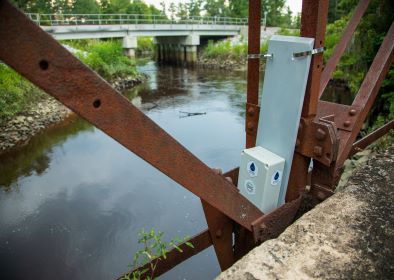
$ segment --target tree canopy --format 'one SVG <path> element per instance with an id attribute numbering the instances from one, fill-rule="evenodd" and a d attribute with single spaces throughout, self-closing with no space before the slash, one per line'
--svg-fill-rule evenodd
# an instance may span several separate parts
<path id="1" fill-rule="evenodd" d="M 173 1 L 168 6 L 163 2 L 160 3 L 161 9 L 156 8 L 154 5 L 148 5 L 142 0 L 55 0 L 51 1 L 45 0 L 12 0 L 17 6 L 26 12 L 39 13 L 54 13 L 58 14 L 71 13 L 87 14 L 98 13 L 105 13 L 107 14 L 116 13 L 154 15 L 167 15 L 173 19 L 180 18 L 182 19 L 195 16 L 228 17 L 246 18 L 248 15 L 248 0 L 187 0 L 176 5 Z M 290 10 L 285 4 L 286 0 L 264 0 L 262 8 L 262 15 L 267 11 L 267 26 L 273 26 L 293 27 L 296 21 Z"/>

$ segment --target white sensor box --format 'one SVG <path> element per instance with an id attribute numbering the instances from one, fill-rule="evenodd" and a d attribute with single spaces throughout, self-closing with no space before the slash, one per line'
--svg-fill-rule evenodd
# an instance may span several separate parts
<path id="1" fill-rule="evenodd" d="M 264 213 L 268 213 L 278 207 L 279 197 L 281 188 L 283 171 L 285 163 L 285 160 L 281 157 L 258 145 L 257 147 L 246 149 L 241 153 L 240 169 L 239 173 L 238 186 L 239 192 L 256 206 Z"/>

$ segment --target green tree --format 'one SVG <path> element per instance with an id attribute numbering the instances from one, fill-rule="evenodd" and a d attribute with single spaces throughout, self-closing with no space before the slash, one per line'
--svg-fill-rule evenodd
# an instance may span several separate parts
<path id="1" fill-rule="evenodd" d="M 203 5 L 205 12 L 206 10 L 206 15 L 211 17 L 218 16 L 220 17 L 225 16 L 228 14 L 228 8 L 226 4 L 225 6 L 225 0 L 206 0 L 204 6 Z"/>
<path id="2" fill-rule="evenodd" d="M 171 2 L 169 8 L 169 9 L 171 20 L 175 20 L 175 15 L 176 17 L 177 10 L 176 6 L 174 2 Z"/>
<path id="3" fill-rule="evenodd" d="M 186 5 L 188 13 L 188 15 L 192 17 L 195 16 L 200 16 L 201 14 L 201 12 L 202 0 L 190 0 Z"/>
<path id="4" fill-rule="evenodd" d="M 130 4 L 130 0 L 110 0 L 105 12 L 108 13 L 126 13 L 128 8 Z"/>
<path id="5" fill-rule="evenodd" d="M 351 42 L 336 68 L 334 74 L 334 78 L 346 80 L 353 94 L 357 92 L 390 26 L 394 20 L 394 2 L 391 0 L 372 0 L 357 29 Z M 372 111 L 369 116 L 368 123 L 369 127 L 382 123 L 386 120 L 394 117 L 394 67 L 392 65 L 388 75 L 383 83 Z M 325 59 L 328 59 L 332 53 L 334 47 L 339 40 L 346 25 L 351 16 L 351 12 L 357 4 L 357 1 L 349 0 L 338 0 L 337 7 L 337 14 L 348 13 L 327 27 L 326 44 L 327 50 L 325 54 Z"/>
<path id="6" fill-rule="evenodd" d="M 73 5 L 72 9 L 72 13 L 82 14 L 87 13 L 99 13 L 100 9 L 100 8 L 96 0 L 74 0 L 72 5 Z"/>
<path id="7" fill-rule="evenodd" d="M 151 15 L 163 15 L 161 10 L 157 9 L 154 5 L 149 5 L 149 10 Z"/>
<path id="8" fill-rule="evenodd" d="M 285 7 L 285 0 L 268 0 L 263 2 L 262 7 L 262 14 L 264 14 L 264 12 L 267 12 L 267 26 L 283 26 L 285 22 L 285 16 L 283 15 L 283 11 Z"/>
<path id="9" fill-rule="evenodd" d="M 288 6 L 286 8 L 286 12 L 283 16 L 283 19 L 282 26 L 289 28 L 293 27 L 293 21 L 292 12 Z"/>
<path id="10" fill-rule="evenodd" d="M 240 18 L 248 17 L 248 0 L 229 0 L 229 15 L 232 17 L 242 17 Z"/>
<path id="11" fill-rule="evenodd" d="M 181 19 L 186 19 L 188 16 L 188 12 L 186 4 L 182 3 L 178 3 L 177 11 L 176 16 Z"/>
<path id="12" fill-rule="evenodd" d="M 131 14 L 151 15 L 151 11 L 148 6 L 144 1 L 140 0 L 133 0 L 128 6 L 126 10 L 126 13 Z"/>

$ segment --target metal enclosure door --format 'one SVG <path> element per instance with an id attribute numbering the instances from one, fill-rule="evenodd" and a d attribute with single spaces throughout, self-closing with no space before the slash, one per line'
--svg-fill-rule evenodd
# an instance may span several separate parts
<path id="1" fill-rule="evenodd" d="M 267 59 L 265 73 L 262 95 L 261 96 L 261 107 L 257 135 L 256 146 L 260 146 L 272 152 L 285 159 L 285 164 L 279 197 L 278 206 L 284 204 L 289 177 L 295 146 L 301 113 L 307 82 L 311 59 L 310 55 L 294 58 L 293 53 L 308 51 L 313 50 L 314 39 L 308 38 L 275 35 L 270 39 L 268 53 L 274 56 Z"/>

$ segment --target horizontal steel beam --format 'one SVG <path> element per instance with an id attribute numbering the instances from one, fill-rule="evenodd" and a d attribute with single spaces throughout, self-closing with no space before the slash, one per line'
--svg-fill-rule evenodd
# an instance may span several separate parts
<path id="1" fill-rule="evenodd" d="M 369 134 L 363 138 L 354 143 L 351 151 L 349 155 L 349 158 L 355 154 L 363 150 L 371 144 L 388 133 L 392 130 L 394 129 L 394 120 L 391 120 L 391 121 L 379 128 Z"/>
<path id="2" fill-rule="evenodd" d="M 245 198 L 222 176 L 216 174 L 208 167 L 161 128 L 134 106 L 123 96 L 117 92 L 105 81 L 65 49 L 55 40 L 9 3 L 5 1 L 0 1 L 0 59 L 43 90 L 57 99 L 69 108 L 107 134 L 134 153 L 242 226 L 252 231 L 251 223 L 263 214 L 260 210 Z"/>
<path id="3" fill-rule="evenodd" d="M 162 256 L 148 263 L 125 274 L 132 275 L 136 271 L 143 271 L 147 269 L 148 271 L 142 274 L 140 279 L 146 279 L 146 277 L 153 275 L 152 279 L 154 279 L 165 273 L 184 261 L 204 250 L 211 246 L 212 244 L 211 238 L 208 229 L 193 237 L 183 243 L 178 245 L 182 252 L 174 248 L 167 253 L 165 260 Z M 151 264 L 156 264 L 156 269 L 152 272 L 151 268 Z M 190 242 L 193 246 L 193 248 L 187 245 L 186 242 Z M 124 279 L 124 274 L 117 279 Z"/>

